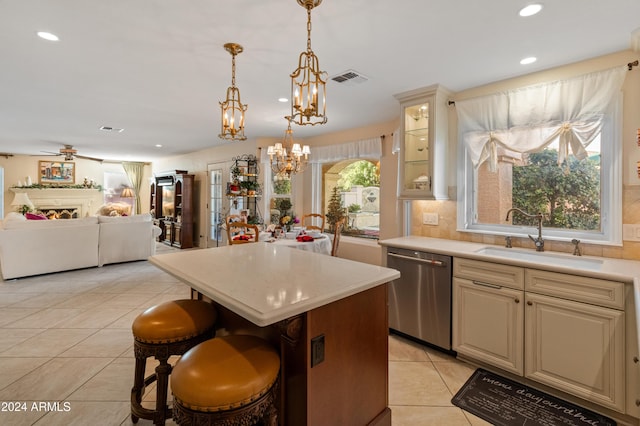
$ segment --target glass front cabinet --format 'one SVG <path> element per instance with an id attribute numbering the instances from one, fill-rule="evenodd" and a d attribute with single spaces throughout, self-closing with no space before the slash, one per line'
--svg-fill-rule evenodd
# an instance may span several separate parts
<path id="1" fill-rule="evenodd" d="M 450 92 L 438 85 L 414 90 L 394 95 L 400 104 L 401 112 L 399 166 L 399 199 L 428 199 L 445 200 L 449 199 L 446 167 L 448 159 L 448 104 Z"/>

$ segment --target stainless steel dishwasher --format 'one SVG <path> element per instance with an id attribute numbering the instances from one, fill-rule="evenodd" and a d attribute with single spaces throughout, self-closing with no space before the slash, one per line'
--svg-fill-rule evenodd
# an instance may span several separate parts
<path id="1" fill-rule="evenodd" d="M 389 287 L 389 328 L 401 334 L 438 347 L 451 352 L 451 312 L 452 278 L 452 258 L 448 256 L 405 249 L 389 247 L 387 251 L 387 266 L 400 271 L 401 275 L 399 279 L 392 281 Z"/>

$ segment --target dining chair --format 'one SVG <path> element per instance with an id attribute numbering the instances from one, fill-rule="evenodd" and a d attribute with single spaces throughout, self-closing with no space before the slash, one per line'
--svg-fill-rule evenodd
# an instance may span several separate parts
<path id="1" fill-rule="evenodd" d="M 241 221 L 241 216 L 236 214 L 231 214 L 226 217 L 226 223 L 228 224 L 232 222 L 236 222 Z"/>
<path id="2" fill-rule="evenodd" d="M 346 221 L 346 217 L 344 217 L 337 221 L 335 225 L 334 238 L 333 237 L 331 256 L 337 256 L 337 254 L 339 243 L 341 233 L 344 228 L 345 223 Z"/>
<path id="3" fill-rule="evenodd" d="M 228 222 L 227 227 L 228 244 L 240 244 L 258 242 L 259 240 L 259 229 L 256 225 L 250 224 L 243 222 L 236 221 L 234 222 Z M 247 236 L 245 238 L 241 236 Z"/>
<path id="4" fill-rule="evenodd" d="M 308 230 L 319 230 L 322 232 L 324 231 L 325 221 L 325 216 L 321 214 L 313 213 L 309 213 L 311 214 L 306 214 L 302 216 L 301 225 L 307 229 Z M 313 225 L 313 222 L 314 218 L 320 218 L 321 220 L 321 226 Z M 312 224 L 308 225 L 306 223 L 307 219 L 311 219 L 310 220 Z"/>

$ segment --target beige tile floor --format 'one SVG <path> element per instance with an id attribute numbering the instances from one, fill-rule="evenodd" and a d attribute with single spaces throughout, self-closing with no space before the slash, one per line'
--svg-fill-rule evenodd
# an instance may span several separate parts
<path id="1" fill-rule="evenodd" d="M 134 363 L 130 325 L 135 317 L 152 304 L 189 296 L 189 288 L 147 262 L 142 261 L 0 282 L 0 425 L 116 425 L 130 425 L 129 402 Z M 488 424 L 450 404 L 451 399 L 475 368 L 436 351 L 395 336 L 390 336 L 389 371 L 389 398 L 394 426 Z M 144 402 L 152 407 L 155 389 L 151 385 Z M 139 425 L 150 425 L 150 421 L 139 420 Z M 153 368 L 151 360 L 147 367 Z"/>

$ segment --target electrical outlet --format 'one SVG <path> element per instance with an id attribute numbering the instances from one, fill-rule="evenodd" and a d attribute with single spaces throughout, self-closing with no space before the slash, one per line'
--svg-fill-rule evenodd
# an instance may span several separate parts
<path id="1" fill-rule="evenodd" d="M 438 214 L 436 213 L 431 213 L 423 212 L 423 219 L 422 223 L 426 225 L 438 225 Z"/>
<path id="2" fill-rule="evenodd" d="M 623 240 L 626 241 L 640 241 L 640 224 L 623 224 Z"/>

